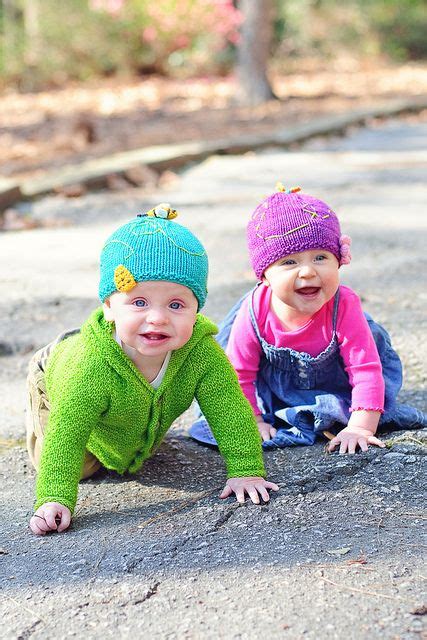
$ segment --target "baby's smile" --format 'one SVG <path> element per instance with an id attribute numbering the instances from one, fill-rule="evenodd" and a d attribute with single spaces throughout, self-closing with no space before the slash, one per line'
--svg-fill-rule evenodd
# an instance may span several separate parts
<path id="1" fill-rule="evenodd" d="M 308 286 L 297 289 L 296 292 L 297 294 L 308 297 L 313 297 L 319 292 L 321 288 L 319 287 Z"/>
<path id="2" fill-rule="evenodd" d="M 169 338 L 169 336 L 163 333 L 155 332 L 148 332 L 140 334 L 143 339 L 150 341 L 160 341 L 165 340 Z"/>

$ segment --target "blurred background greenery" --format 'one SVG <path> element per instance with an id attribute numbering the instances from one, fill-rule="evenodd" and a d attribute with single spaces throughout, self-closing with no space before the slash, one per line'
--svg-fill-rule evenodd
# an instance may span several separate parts
<path id="1" fill-rule="evenodd" d="M 239 28 L 242 21 L 241 4 L 231 0 L 60 0 L 0 0 L 0 87 L 12 87 L 26 91 L 62 86 L 70 80 L 83 81 L 97 77 L 146 75 L 154 73 L 176 78 L 210 74 L 225 75 L 233 68 L 239 43 Z M 427 10 L 424 0 L 273 0 L 273 12 L 270 63 L 276 72 L 285 74 L 303 61 L 312 60 L 325 65 L 339 57 L 357 62 L 381 60 L 402 61 L 427 59 Z"/>

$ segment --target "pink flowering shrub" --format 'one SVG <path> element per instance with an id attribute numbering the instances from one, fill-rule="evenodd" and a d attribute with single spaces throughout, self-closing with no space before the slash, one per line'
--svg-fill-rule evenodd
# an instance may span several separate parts
<path id="1" fill-rule="evenodd" d="M 174 69 L 184 68 L 190 72 L 205 70 L 211 70 L 225 61 L 227 50 L 238 41 L 239 33 L 238 29 L 242 20 L 241 14 L 233 5 L 232 0 L 158 0 L 147 2 L 139 0 L 89 0 L 89 7 L 94 11 L 103 11 L 122 24 L 124 38 L 130 48 L 134 65 L 141 70 L 151 68 L 159 71 L 168 72 Z"/>

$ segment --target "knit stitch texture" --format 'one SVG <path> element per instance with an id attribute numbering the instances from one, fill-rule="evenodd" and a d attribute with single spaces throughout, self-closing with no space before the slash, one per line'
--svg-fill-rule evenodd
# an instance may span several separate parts
<path id="1" fill-rule="evenodd" d="M 281 258 L 288 255 L 311 249 L 321 249 L 329 251 L 334 254 L 339 262 L 341 258 L 340 247 L 340 226 L 337 216 L 323 201 L 306 194 L 277 192 L 265 198 L 255 210 L 247 226 L 247 240 L 250 258 L 256 277 L 261 278 L 266 268 Z"/>
<path id="2" fill-rule="evenodd" d="M 265 476 L 260 438 L 252 409 L 241 391 L 236 375 L 228 359 L 213 337 L 217 330 L 214 324 L 202 315 L 198 314 L 192 337 L 184 346 L 173 352 L 163 380 L 159 388 L 155 389 L 146 381 L 112 336 L 113 326 L 105 320 L 101 309 L 97 309 L 83 326 L 81 331 L 59 343 L 49 357 L 46 370 L 46 386 L 51 407 L 36 485 L 36 509 L 47 501 L 59 502 L 73 511 L 76 503 L 79 480 L 86 448 L 98 458 L 103 466 L 122 474 L 127 471 L 135 473 L 159 445 L 173 421 L 187 409 L 195 396 L 213 431 L 226 465 L 228 477 Z"/>
<path id="3" fill-rule="evenodd" d="M 205 250 L 197 238 L 186 228 L 172 220 L 141 216 L 134 219 L 117 229 L 107 240 L 101 252 L 100 269 L 99 298 L 102 302 L 117 290 L 128 291 L 139 281 L 167 281 L 181 284 L 192 290 L 198 301 L 198 309 L 202 308 L 206 300 L 207 292 L 208 259 Z"/>

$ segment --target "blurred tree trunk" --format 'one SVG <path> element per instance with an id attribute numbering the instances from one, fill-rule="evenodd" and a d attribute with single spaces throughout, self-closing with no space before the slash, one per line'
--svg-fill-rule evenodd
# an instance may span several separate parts
<path id="1" fill-rule="evenodd" d="M 249 106 L 254 106 L 276 97 L 273 92 L 267 76 L 267 69 L 273 30 L 273 0 L 239 0 L 238 6 L 243 15 L 244 19 L 241 29 L 241 40 L 238 46 L 237 57 L 237 74 L 239 85 L 238 99 L 242 103 Z"/>
<path id="2" fill-rule="evenodd" d="M 13 0 L 2 0 L 1 4 L 2 10 L 2 22 L 1 26 L 3 46 L 1 54 L 2 71 L 5 73 L 9 72 L 10 61 L 12 57 L 15 43 L 15 32 L 14 25 L 15 13 L 13 5 Z"/>
<path id="3" fill-rule="evenodd" d="M 24 41 L 24 56 L 25 70 L 22 76 L 21 87 L 24 91 L 34 91 L 37 85 L 35 71 L 40 60 L 41 50 L 40 27 L 39 15 L 40 9 L 39 4 L 39 0 L 24 0 L 22 5 L 23 11 Z"/>
<path id="4" fill-rule="evenodd" d="M 23 7 L 24 20 L 25 38 L 25 62 L 30 68 L 34 68 L 37 64 L 39 60 L 40 50 L 40 37 L 39 14 L 39 0 L 24 0 Z"/>

